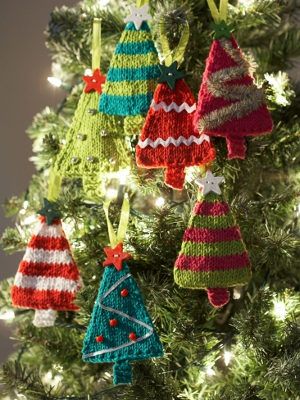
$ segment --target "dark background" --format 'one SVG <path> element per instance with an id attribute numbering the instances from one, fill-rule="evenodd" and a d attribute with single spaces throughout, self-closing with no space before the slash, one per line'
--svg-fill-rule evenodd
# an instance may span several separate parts
<path id="1" fill-rule="evenodd" d="M 31 142 L 25 133 L 26 128 L 30 125 L 34 115 L 46 106 L 55 106 L 64 95 L 62 91 L 51 86 L 47 81 L 47 77 L 51 75 L 51 61 L 49 53 L 45 46 L 43 32 L 48 22 L 50 13 L 55 6 L 74 5 L 79 1 L 76 0 L 1 0 L 0 11 L 0 84 L 1 91 L 0 102 L 0 131 L 1 135 L 0 154 L 0 203 L 14 194 L 18 195 L 24 191 L 34 171 L 33 164 L 28 160 L 31 155 Z M 1 250 L 0 255 L 0 280 L 14 275 L 22 255 L 21 253 L 10 256 L 5 255 Z M 0 320 L 0 363 L 4 361 L 12 348 L 12 344 L 9 340 L 9 331 Z M 11 222 L 5 218 L 1 208 L 0 213 L 0 233 Z"/>

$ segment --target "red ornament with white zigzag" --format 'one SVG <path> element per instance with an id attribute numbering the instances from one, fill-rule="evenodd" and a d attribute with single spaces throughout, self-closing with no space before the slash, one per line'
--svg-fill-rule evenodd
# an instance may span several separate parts
<path id="1" fill-rule="evenodd" d="M 179 79 L 176 83 L 174 90 L 169 87 L 167 83 L 162 83 L 157 86 L 151 106 L 136 149 L 136 157 L 138 166 L 149 168 L 159 168 L 163 167 L 167 168 L 165 174 L 165 183 L 172 188 L 181 190 L 183 188 L 185 176 L 185 167 L 206 164 L 214 160 L 215 156 L 215 151 L 210 142 L 209 137 L 200 135 L 193 125 L 193 119 L 196 108 L 196 102 L 192 92 L 186 83 L 183 79 Z"/>
<path id="2" fill-rule="evenodd" d="M 45 217 L 40 217 L 39 225 L 35 234 L 31 237 L 15 278 L 14 284 L 11 290 L 12 302 L 14 306 L 19 307 L 46 311 L 37 314 L 34 323 L 37 326 L 50 326 L 54 324 L 55 316 L 54 310 L 69 311 L 73 311 L 79 309 L 74 303 L 76 293 L 80 287 L 80 278 L 78 269 L 72 256 L 69 244 L 62 227 L 60 219 L 55 219 L 52 224 L 48 225 Z"/>

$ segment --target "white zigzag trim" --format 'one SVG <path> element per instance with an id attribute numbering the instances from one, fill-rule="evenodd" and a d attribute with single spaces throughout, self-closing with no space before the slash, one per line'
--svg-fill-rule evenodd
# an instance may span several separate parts
<path id="1" fill-rule="evenodd" d="M 23 274 L 24 273 L 17 272 L 14 282 L 15 286 L 22 288 L 28 288 L 38 290 L 51 290 L 71 292 L 75 292 L 79 289 L 80 285 L 79 281 L 75 281 L 70 279 L 68 279 L 61 277 L 53 277 L 35 276 L 31 276 Z"/>
<path id="2" fill-rule="evenodd" d="M 196 110 L 196 103 L 195 103 L 191 106 L 190 106 L 185 102 L 180 105 L 180 106 L 173 102 L 169 105 L 168 105 L 164 102 L 157 103 L 153 100 L 152 99 L 151 106 L 155 111 L 162 109 L 166 112 L 170 112 L 170 111 L 174 110 L 178 113 L 185 111 L 190 114 Z"/>
<path id="3" fill-rule="evenodd" d="M 168 139 L 164 140 L 161 138 L 159 138 L 154 141 L 149 138 L 145 139 L 144 141 L 140 140 L 139 139 L 138 146 L 139 146 L 143 149 L 148 146 L 155 148 L 162 144 L 163 147 L 167 147 L 172 144 L 177 147 L 183 144 L 187 146 L 189 146 L 194 143 L 198 144 L 199 145 L 203 143 L 203 141 L 208 141 L 206 142 L 210 143 L 210 139 L 208 135 L 203 134 L 199 137 L 197 137 L 193 135 L 188 138 L 188 139 L 182 136 L 178 137 L 178 139 L 174 139 L 173 137 L 169 137 Z"/>

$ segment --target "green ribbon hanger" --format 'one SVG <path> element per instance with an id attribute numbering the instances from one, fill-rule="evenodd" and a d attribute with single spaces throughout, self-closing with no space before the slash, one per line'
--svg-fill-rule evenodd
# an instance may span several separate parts
<path id="1" fill-rule="evenodd" d="M 169 45 L 169 41 L 167 37 L 166 28 L 164 23 L 160 23 L 160 38 L 161 44 L 164 60 L 166 66 L 170 66 L 172 64 L 177 60 L 178 66 L 183 62 L 185 50 L 187 46 L 189 39 L 190 30 L 189 28 L 189 24 L 187 23 L 183 26 L 180 39 L 178 44 L 175 49 L 171 50 Z"/>
<path id="2" fill-rule="evenodd" d="M 48 189 L 48 194 L 47 199 L 50 201 L 55 202 L 59 196 L 61 188 L 62 179 L 60 175 L 58 175 L 54 169 L 54 167 L 51 167 L 49 178 Z"/>
<path id="3" fill-rule="evenodd" d="M 208 5 L 212 16 L 215 23 L 219 23 L 222 21 L 226 22 L 227 18 L 228 10 L 228 0 L 220 0 L 220 3 L 219 10 L 214 0 L 207 0 Z"/>
<path id="4" fill-rule="evenodd" d="M 136 2 L 136 6 L 140 8 L 149 3 L 149 0 L 137 0 Z"/>
<path id="5" fill-rule="evenodd" d="M 101 19 L 99 18 L 94 18 L 93 22 L 92 45 L 92 68 L 93 72 L 96 69 L 100 68 L 101 52 Z"/>
<path id="6" fill-rule="evenodd" d="M 123 243 L 123 242 L 125 238 L 129 220 L 130 208 L 130 206 L 127 194 L 125 194 L 124 197 L 122 206 L 121 211 L 119 224 L 117 234 L 115 232 L 112 224 L 109 217 L 109 208 L 111 201 L 112 200 L 106 200 L 103 205 L 103 207 L 106 217 L 110 242 L 110 244 L 112 248 L 116 247 L 119 243 Z"/>

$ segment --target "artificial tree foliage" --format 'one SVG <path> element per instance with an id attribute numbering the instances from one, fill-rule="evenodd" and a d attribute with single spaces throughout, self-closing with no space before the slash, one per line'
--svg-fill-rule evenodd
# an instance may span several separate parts
<path id="1" fill-rule="evenodd" d="M 247 59 L 256 68 L 255 81 L 265 87 L 267 104 L 272 113 L 274 128 L 272 134 L 247 140 L 247 156 L 245 160 L 228 160 L 223 139 L 213 138 L 218 157 L 213 172 L 226 178 L 223 193 L 240 227 L 252 264 L 252 278 L 248 286 L 234 289 L 231 303 L 218 311 L 209 305 L 204 292 L 179 288 L 173 281 L 173 267 L 198 189 L 194 182 L 197 173 L 193 170 L 188 173 L 185 191 L 179 193 L 163 185 L 162 171 L 138 171 L 134 161 L 137 135 L 123 136 L 131 156 L 126 161 L 129 173 L 125 184 L 116 176 L 105 176 L 98 200 L 87 199 L 80 179 L 65 179 L 58 202 L 84 285 L 77 297 L 78 313 L 60 312 L 54 328 L 38 329 L 31 324 L 32 311 L 14 309 L 15 317 L 7 321 L 12 327 L 16 351 L 2 367 L 0 377 L 0 398 L 49 399 L 121 399 L 252 400 L 293 400 L 299 398 L 300 388 L 300 284 L 299 208 L 300 158 L 299 84 L 287 78 L 294 59 L 300 55 L 300 33 L 297 24 L 300 8 L 297 0 L 230 0 L 228 20 Z M 33 141 L 33 160 L 37 169 L 25 192 L 6 200 L 6 214 L 17 223 L 2 234 L 2 247 L 10 253 L 24 249 L 32 231 L 30 220 L 40 207 L 47 188 L 50 168 L 64 141 L 82 91 L 81 76 L 91 64 L 90 46 L 93 17 L 102 17 L 102 45 L 101 72 L 106 73 L 116 44 L 123 30 L 128 3 L 112 0 L 102 9 L 98 0 L 83 0 L 75 8 L 62 7 L 53 9 L 46 32 L 46 44 L 67 88 L 65 100 L 54 109 L 46 108 L 36 115 L 27 132 Z M 111 366 L 107 364 L 91 365 L 81 360 L 82 343 L 103 272 L 104 248 L 109 242 L 101 200 L 114 188 L 118 196 L 111 209 L 113 223 L 117 225 L 124 186 L 130 197 L 131 217 L 124 246 L 134 257 L 127 263 L 138 284 L 165 351 L 164 358 L 134 363 L 134 385 L 113 387 Z M 206 0 L 159 0 L 149 2 L 153 18 L 150 24 L 157 47 L 160 53 L 159 24 L 162 19 L 171 44 L 175 46 L 179 41 L 181 25 L 188 21 L 190 28 L 190 40 L 182 67 L 187 73 L 186 79 L 196 97 L 212 38 L 211 19 Z M 0 282 L 0 314 L 11 315 L 10 287 L 12 283 L 11 279 Z M 164 204 L 156 200 L 164 197 Z"/>

